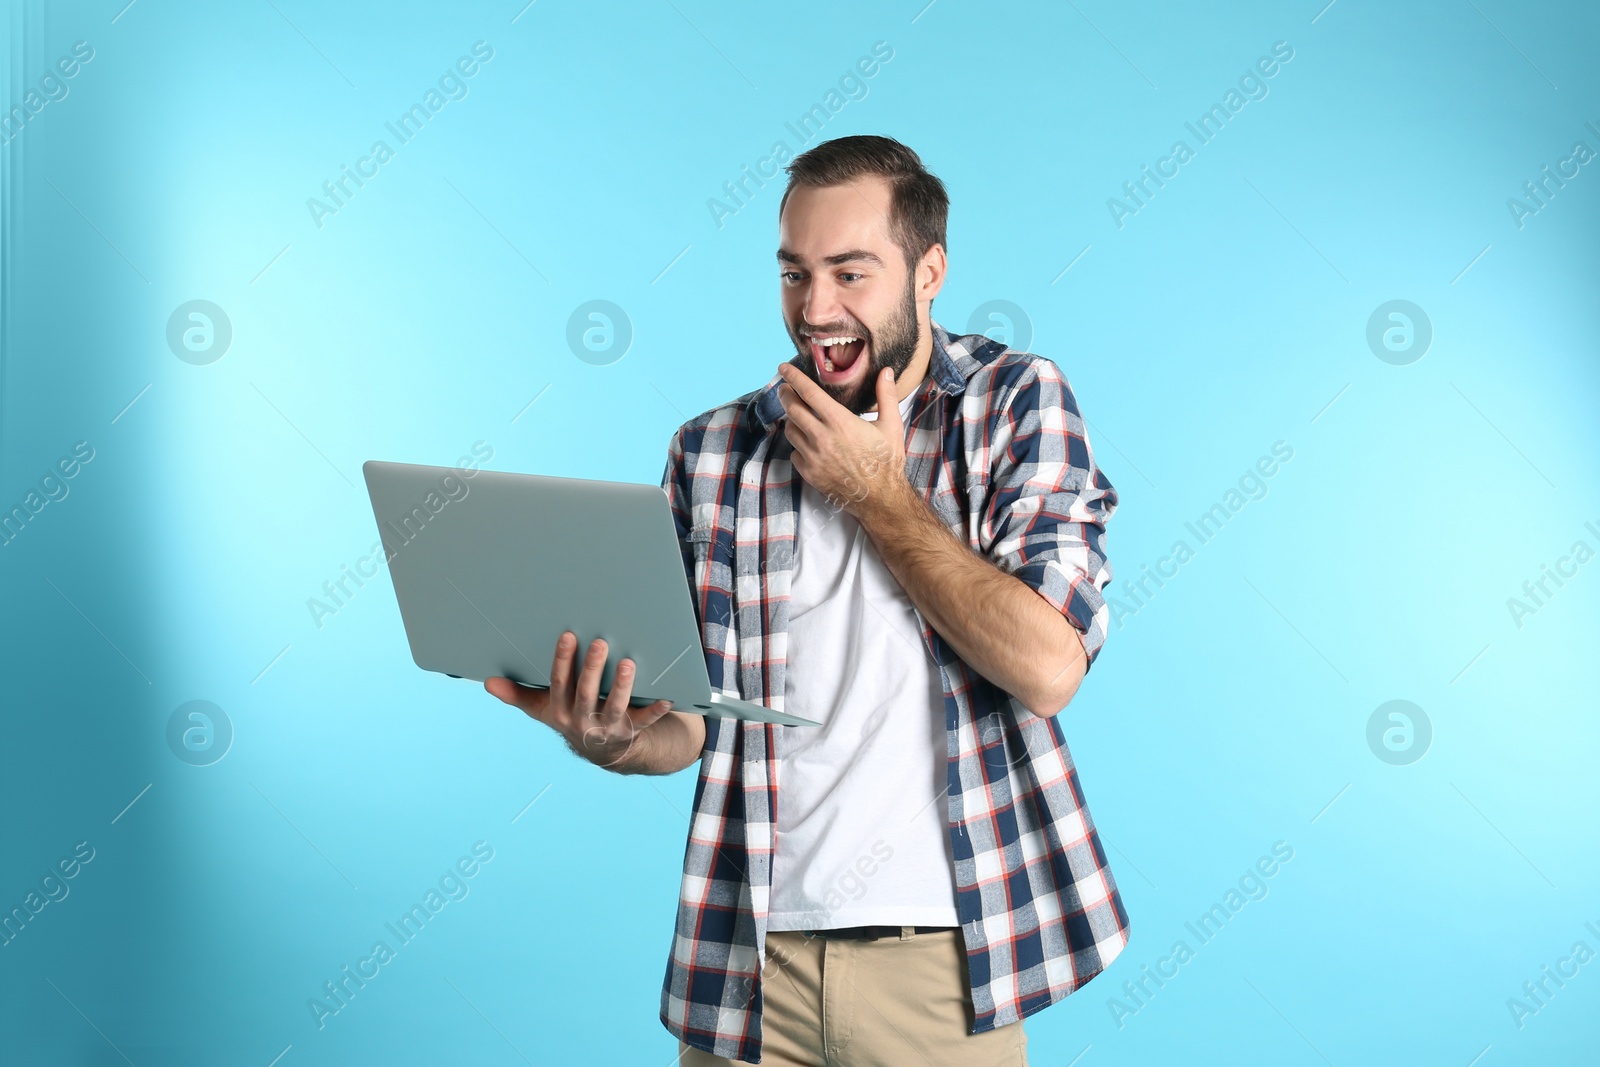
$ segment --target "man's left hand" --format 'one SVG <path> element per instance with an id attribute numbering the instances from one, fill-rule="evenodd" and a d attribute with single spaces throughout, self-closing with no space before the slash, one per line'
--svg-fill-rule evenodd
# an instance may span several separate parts
<path id="1" fill-rule="evenodd" d="M 893 501 L 910 486 L 905 474 L 904 427 L 899 412 L 893 371 L 887 368 L 880 370 L 875 384 L 878 416 L 875 422 L 863 419 L 832 398 L 822 387 L 791 363 L 783 363 L 778 370 L 783 380 L 778 392 L 785 411 L 785 432 L 794 449 L 792 460 L 802 478 L 829 501 L 854 515 Z"/>

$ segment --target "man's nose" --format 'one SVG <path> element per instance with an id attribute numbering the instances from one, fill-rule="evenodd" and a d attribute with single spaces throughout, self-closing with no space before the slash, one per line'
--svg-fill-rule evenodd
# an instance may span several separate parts
<path id="1" fill-rule="evenodd" d="M 813 282 L 808 289 L 803 310 L 804 320 L 812 326 L 825 326 L 836 322 L 840 317 L 840 309 L 836 290 L 825 281 Z"/>

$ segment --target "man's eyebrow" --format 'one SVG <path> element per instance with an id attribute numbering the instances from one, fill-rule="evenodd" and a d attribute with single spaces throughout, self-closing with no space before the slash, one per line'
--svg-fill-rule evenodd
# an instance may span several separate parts
<path id="1" fill-rule="evenodd" d="M 879 267 L 884 265 L 880 257 L 870 251 L 859 249 L 854 249 L 824 257 L 823 263 L 830 266 L 853 262 L 864 262 Z M 780 248 L 777 252 L 777 257 L 780 261 L 800 265 L 804 265 L 804 258 Z"/>

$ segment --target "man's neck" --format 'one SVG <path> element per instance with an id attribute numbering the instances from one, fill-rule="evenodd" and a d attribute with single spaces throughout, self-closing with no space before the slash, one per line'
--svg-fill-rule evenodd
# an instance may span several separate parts
<path id="1" fill-rule="evenodd" d="M 925 322 L 920 325 L 919 342 L 914 357 L 896 380 L 896 402 L 902 401 L 919 387 L 926 376 L 931 364 L 931 355 L 934 347 L 930 323 Z M 875 402 L 869 411 L 877 411 L 877 406 Z"/>

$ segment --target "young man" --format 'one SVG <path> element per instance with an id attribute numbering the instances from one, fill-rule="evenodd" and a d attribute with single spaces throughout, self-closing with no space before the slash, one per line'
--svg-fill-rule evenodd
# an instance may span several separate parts
<path id="1" fill-rule="evenodd" d="M 819 144 L 789 164 L 777 253 L 784 320 L 797 352 L 765 386 L 690 420 L 672 437 L 663 481 L 678 527 L 713 687 L 822 722 L 821 728 L 781 727 L 628 705 L 633 665 L 623 659 L 610 697 L 597 698 L 605 643 L 593 642 L 580 669 L 571 632 L 558 644 L 548 692 L 490 679 L 488 691 L 557 729 L 578 754 L 621 773 L 672 773 L 700 760 L 675 932 L 662 993 L 661 1021 L 680 1041 L 681 1063 L 1025 1065 L 1024 1017 L 1067 996 L 1105 968 L 1126 945 L 1130 927 L 1055 715 L 1070 701 L 1106 637 L 1104 529 L 1118 496 L 1095 464 L 1073 394 L 1056 364 L 977 335 L 953 336 L 929 317 L 946 275 L 946 190 L 909 148 L 882 136 L 851 136 Z"/>

